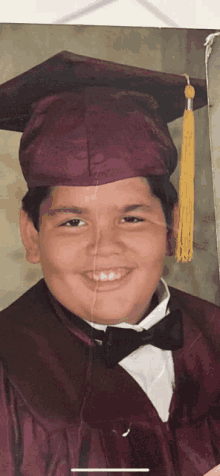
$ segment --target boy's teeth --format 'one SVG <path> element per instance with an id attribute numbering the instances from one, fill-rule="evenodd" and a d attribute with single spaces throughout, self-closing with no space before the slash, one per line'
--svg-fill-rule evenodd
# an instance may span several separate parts
<path id="1" fill-rule="evenodd" d="M 96 281 L 111 281 L 119 279 L 126 274 L 128 270 L 126 269 L 118 269 L 117 272 L 111 270 L 107 272 L 106 271 L 96 272 L 91 272 L 87 273 L 88 277 Z"/>

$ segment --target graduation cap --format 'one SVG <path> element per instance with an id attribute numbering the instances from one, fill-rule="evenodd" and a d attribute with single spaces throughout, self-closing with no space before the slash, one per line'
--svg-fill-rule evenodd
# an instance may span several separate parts
<path id="1" fill-rule="evenodd" d="M 188 109 L 185 113 L 185 128 L 183 144 L 183 186 L 179 188 L 183 203 L 180 207 L 180 223 L 187 222 L 187 237 L 184 237 L 184 231 L 180 232 L 177 260 L 190 261 L 192 253 L 189 249 L 192 244 L 193 210 L 191 205 L 193 192 L 193 153 L 194 129 L 192 107 L 192 100 L 195 94 L 193 109 L 207 105 L 206 85 L 204 80 L 191 78 L 187 88 L 185 76 L 167 74 L 95 59 L 63 51 L 46 61 L 0 86 L 0 129 L 22 132 L 19 156 L 22 171 L 29 187 L 62 185 L 81 186 L 99 185 L 131 177 L 152 175 L 171 176 L 177 164 L 177 152 L 167 127 L 168 123 L 183 115 L 185 107 L 185 94 L 188 99 Z M 190 191 L 191 197 L 187 199 Z"/>

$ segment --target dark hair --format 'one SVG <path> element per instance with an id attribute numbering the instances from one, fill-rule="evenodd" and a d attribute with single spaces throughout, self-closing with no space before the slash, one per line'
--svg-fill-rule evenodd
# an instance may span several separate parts
<path id="1" fill-rule="evenodd" d="M 170 182 L 168 177 L 151 175 L 151 176 L 146 177 L 151 189 L 151 191 L 160 201 L 162 206 L 166 221 L 167 227 L 170 227 L 172 223 L 172 214 L 175 203 L 177 203 L 178 199 L 177 193 L 171 182 Z M 51 192 L 51 187 L 47 186 L 36 187 L 30 188 L 22 200 L 22 208 L 27 214 L 29 218 L 33 223 L 37 231 L 39 231 L 39 216 L 40 206 L 45 199 L 48 198 Z"/>
<path id="2" fill-rule="evenodd" d="M 151 192 L 160 200 L 167 226 L 168 227 L 172 227 L 172 215 L 175 204 L 178 202 L 178 195 L 176 190 L 173 185 L 170 181 L 168 176 L 151 175 L 151 176 L 146 177 L 151 189 Z"/>
<path id="3" fill-rule="evenodd" d="M 47 198 L 48 198 L 51 192 L 51 187 L 47 186 L 38 186 L 40 187 L 36 187 L 30 188 L 22 200 L 22 208 L 27 214 L 29 218 L 32 222 L 37 231 L 39 231 L 39 221 L 40 207 L 43 201 Z"/>

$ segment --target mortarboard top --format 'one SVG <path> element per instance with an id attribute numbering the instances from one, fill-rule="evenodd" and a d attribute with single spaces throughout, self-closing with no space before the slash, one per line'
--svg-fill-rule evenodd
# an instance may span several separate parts
<path id="1" fill-rule="evenodd" d="M 0 102 L 1 106 L 0 119 L 0 129 L 22 132 L 29 120 L 32 113 L 32 104 L 47 96 L 68 91 L 80 91 L 89 86 L 98 86 L 115 87 L 119 89 L 132 90 L 152 95 L 157 101 L 159 105 L 158 113 L 162 118 L 164 122 L 168 123 L 183 115 L 185 104 L 184 89 L 186 85 L 186 78 L 180 75 L 170 74 L 124 65 L 79 55 L 66 51 L 62 51 L 39 65 L 20 75 L 0 86 Z M 195 89 L 194 110 L 206 105 L 207 101 L 206 85 L 205 80 L 190 78 L 190 82 Z"/>

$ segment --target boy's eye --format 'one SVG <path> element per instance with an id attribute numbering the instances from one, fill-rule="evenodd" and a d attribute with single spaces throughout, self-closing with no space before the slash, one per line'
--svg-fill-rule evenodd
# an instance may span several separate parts
<path id="1" fill-rule="evenodd" d="M 146 221 L 142 218 L 133 216 L 127 216 L 122 219 L 125 220 L 126 223 L 136 223 Z"/>
<path id="2" fill-rule="evenodd" d="M 72 219 L 71 219 L 64 223 L 59 226 L 63 226 L 72 227 L 77 227 L 85 225 L 85 222 L 83 220 L 76 218 Z"/>

